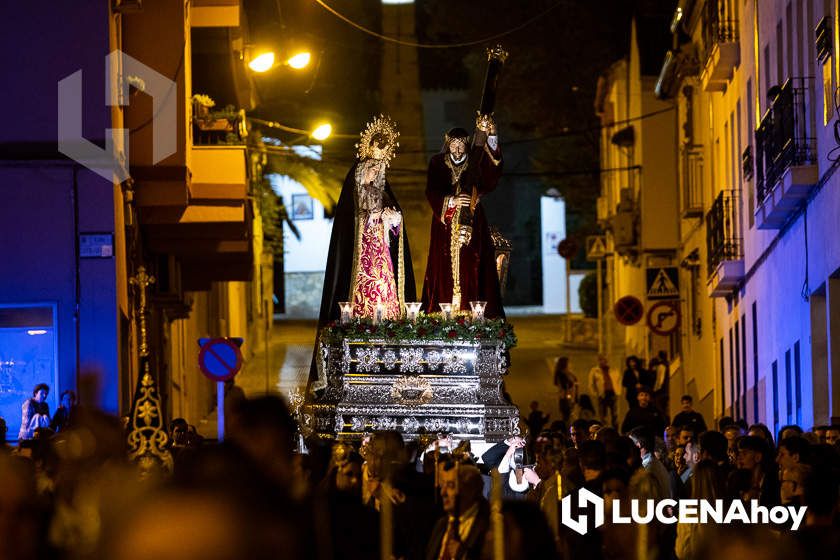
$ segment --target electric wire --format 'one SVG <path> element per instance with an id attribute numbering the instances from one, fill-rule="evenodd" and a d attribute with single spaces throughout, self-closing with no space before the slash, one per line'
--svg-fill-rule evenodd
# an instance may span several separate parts
<path id="1" fill-rule="evenodd" d="M 384 41 L 393 43 L 409 47 L 433 49 L 450 48 L 459 48 L 477 45 L 496 40 L 514 33 L 530 25 L 561 5 L 563 3 L 558 1 L 538 14 L 519 25 L 505 31 L 477 40 L 456 43 L 444 44 L 432 44 L 407 41 L 384 35 L 365 27 L 339 12 L 324 2 L 324 0 L 315 0 L 317 4 L 336 17 L 360 31 Z"/>

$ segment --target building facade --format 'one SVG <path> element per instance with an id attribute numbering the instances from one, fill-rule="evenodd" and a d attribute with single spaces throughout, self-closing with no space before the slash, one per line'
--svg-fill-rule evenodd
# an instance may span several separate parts
<path id="1" fill-rule="evenodd" d="M 688 288 L 682 300 L 682 336 L 678 365 L 672 373 L 672 398 L 681 391 L 695 395 L 715 417 L 730 415 L 750 423 L 763 422 L 776 434 L 783 425 L 796 423 L 806 428 L 830 422 L 840 414 L 840 396 L 836 331 L 840 328 L 837 281 L 840 270 L 840 243 L 835 235 L 840 198 L 837 188 L 836 94 L 838 65 L 837 2 L 708 0 L 679 2 L 670 27 L 674 42 L 665 57 L 655 89 L 659 99 L 673 103 L 679 120 L 676 127 L 679 170 L 676 188 L 679 199 L 681 284 Z"/>
<path id="2" fill-rule="evenodd" d="M 3 199 L 0 231 L 3 278 L 0 282 L 0 415 L 8 419 L 10 438 L 15 439 L 21 404 L 37 382 L 51 385 L 50 406 L 55 411 L 61 390 L 79 391 L 82 402 L 116 414 L 128 414 L 137 380 L 139 347 L 146 337 L 168 420 L 181 415 L 196 424 L 213 408 L 215 387 L 197 370 L 198 337 L 235 335 L 245 338 L 244 355 L 261 343 L 272 315 L 270 256 L 263 251 L 259 198 L 253 190 L 262 173 L 259 155 L 250 154 L 243 133 L 233 128 L 242 115 L 202 115 L 193 100 L 193 84 L 208 81 L 193 72 L 194 60 L 218 34 L 226 38 L 211 49 L 223 48 L 222 72 L 233 94 L 224 100 L 238 108 L 250 108 L 252 97 L 243 64 L 236 56 L 248 27 L 239 0 L 176 2 L 150 0 L 142 2 L 94 3 L 58 2 L 48 9 L 23 3 L 6 12 L 18 25 L 1 39 L 9 52 L 29 44 L 27 54 L 9 61 L 8 74 L 17 76 L 20 86 L 4 90 L 5 105 L 14 108 L 1 134 L 0 189 Z M 122 175 L 104 178 L 67 154 L 69 145 L 90 145 L 104 153 L 110 147 Z M 145 311 L 139 305 L 139 288 L 133 281 L 141 267 L 154 276 Z M 223 120 L 234 134 L 223 141 L 204 129 Z M 36 48 L 26 36 L 36 20 L 41 31 Z M 155 149 L 163 137 L 173 153 L 161 159 Z M 147 333 L 141 333 L 137 321 L 143 310 L 149 319 Z M 71 119 L 60 98 L 70 90 Z M 163 114 L 174 114 L 172 121 L 157 118 Z"/>

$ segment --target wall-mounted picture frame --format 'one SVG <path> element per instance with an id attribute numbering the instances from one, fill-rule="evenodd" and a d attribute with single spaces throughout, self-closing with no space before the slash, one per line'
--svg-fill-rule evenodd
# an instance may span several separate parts
<path id="1" fill-rule="evenodd" d="M 298 221 L 307 220 L 312 220 L 314 217 L 314 206 L 312 197 L 307 194 L 293 194 L 292 197 L 291 214 L 292 220 Z"/>

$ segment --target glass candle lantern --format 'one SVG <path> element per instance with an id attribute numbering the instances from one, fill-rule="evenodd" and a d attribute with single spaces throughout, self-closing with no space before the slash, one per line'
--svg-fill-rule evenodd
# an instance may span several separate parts
<path id="1" fill-rule="evenodd" d="M 377 325 L 381 323 L 384 318 L 385 314 L 386 308 L 385 304 L 380 302 L 376 304 L 374 311 L 373 319 L 373 323 Z"/>
<path id="2" fill-rule="evenodd" d="M 413 322 L 417 320 L 422 303 L 423 302 L 405 302 L 406 312 L 406 319 Z"/>
<path id="3" fill-rule="evenodd" d="M 339 302 L 340 314 L 340 323 L 345 324 L 349 323 L 352 317 L 352 302 Z"/>
<path id="4" fill-rule="evenodd" d="M 452 317 L 452 310 L 453 306 L 452 303 L 440 303 L 439 305 L 441 309 L 443 316 L 444 320 L 450 320 Z"/>
<path id="5" fill-rule="evenodd" d="M 487 303 L 486 301 L 471 301 L 470 304 L 472 311 L 472 317 L 473 321 L 478 322 L 483 322 L 485 315 L 485 310 Z"/>

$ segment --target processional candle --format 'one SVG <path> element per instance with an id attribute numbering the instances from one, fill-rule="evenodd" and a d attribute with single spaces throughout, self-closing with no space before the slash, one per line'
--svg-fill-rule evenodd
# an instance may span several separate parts
<path id="1" fill-rule="evenodd" d="M 386 308 L 385 304 L 380 302 L 376 304 L 376 307 L 374 311 L 373 322 L 375 324 L 381 323 L 384 317 Z"/>
<path id="2" fill-rule="evenodd" d="M 440 303 L 439 305 L 443 314 L 443 318 L 446 320 L 450 320 L 452 317 L 452 303 Z"/>
<path id="3" fill-rule="evenodd" d="M 339 302 L 340 312 L 340 323 L 345 324 L 349 323 L 352 317 L 352 302 Z"/>
<path id="4" fill-rule="evenodd" d="M 417 320 L 420 309 L 422 302 L 405 302 L 406 310 L 406 316 L 407 320 L 414 322 Z"/>
<path id="5" fill-rule="evenodd" d="M 486 301 L 471 301 L 470 304 L 472 311 L 472 317 L 473 321 L 478 322 L 483 322 L 485 310 L 487 303 Z"/>

